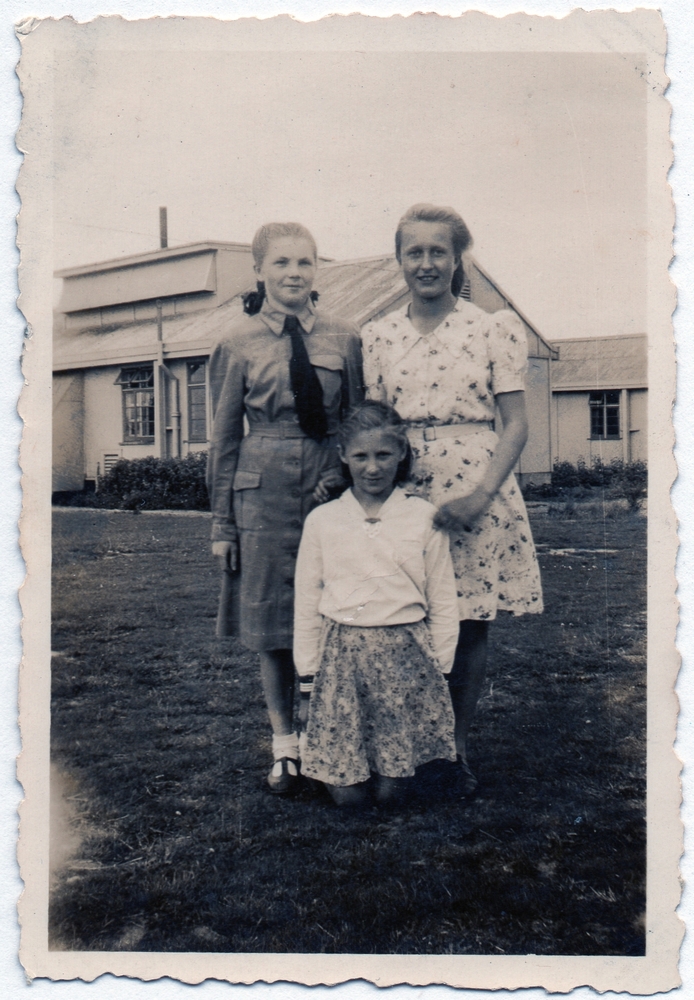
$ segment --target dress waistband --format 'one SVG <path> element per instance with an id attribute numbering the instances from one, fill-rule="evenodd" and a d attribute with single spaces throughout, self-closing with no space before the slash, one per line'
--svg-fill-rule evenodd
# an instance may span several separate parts
<path id="1" fill-rule="evenodd" d="M 285 421 L 278 421 L 273 423 L 267 423 L 261 422 L 250 424 L 248 431 L 249 435 L 270 437 L 277 438 L 308 438 L 308 436 L 301 428 L 297 422 Z M 328 432 L 327 437 L 333 436 L 337 432 Z"/>
<path id="2" fill-rule="evenodd" d="M 483 431 L 492 431 L 493 429 L 490 422 L 466 422 L 462 423 L 457 423 L 441 425 L 436 425 L 424 427 L 408 427 L 408 433 L 421 434 L 425 441 L 431 441 L 443 438 L 466 436 Z"/>

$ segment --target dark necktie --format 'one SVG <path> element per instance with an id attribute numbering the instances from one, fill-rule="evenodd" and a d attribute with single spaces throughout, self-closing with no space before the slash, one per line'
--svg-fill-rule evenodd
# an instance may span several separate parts
<path id="1" fill-rule="evenodd" d="M 289 364 L 290 381 L 300 428 L 315 441 L 322 441 L 327 434 L 328 423 L 323 400 L 323 390 L 317 374 L 310 361 L 304 340 L 302 328 L 296 316 L 286 315 L 283 330 L 288 333 L 291 339 L 292 351 Z"/>

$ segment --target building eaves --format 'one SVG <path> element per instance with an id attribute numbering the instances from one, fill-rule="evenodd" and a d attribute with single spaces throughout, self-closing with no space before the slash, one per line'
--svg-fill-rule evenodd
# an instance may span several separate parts
<path id="1" fill-rule="evenodd" d="M 250 244 L 214 242 L 206 241 L 181 245 L 107 260 L 70 268 L 61 269 L 54 272 L 55 277 L 65 278 L 74 277 L 105 271 L 122 269 L 172 258 L 193 255 L 219 249 L 228 249 L 239 251 L 250 252 Z"/>

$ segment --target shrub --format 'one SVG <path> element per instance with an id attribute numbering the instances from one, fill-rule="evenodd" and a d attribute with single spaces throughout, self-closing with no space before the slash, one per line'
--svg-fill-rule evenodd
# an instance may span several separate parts
<path id="1" fill-rule="evenodd" d="M 532 500 L 561 498 L 573 504 L 576 500 L 587 500 L 594 496 L 595 491 L 600 491 L 606 500 L 626 499 L 631 510 L 638 510 L 647 492 L 647 465 L 640 461 L 626 463 L 619 459 L 612 460 L 609 464 L 604 464 L 598 456 L 588 466 L 582 458 L 574 465 L 567 461 L 555 462 L 550 483 L 538 485 L 531 484 L 523 489 L 523 493 L 526 498 Z"/>
<path id="2" fill-rule="evenodd" d="M 209 500 L 205 482 L 207 452 L 197 452 L 184 457 L 164 459 L 152 457 L 134 460 L 121 460 L 114 464 L 108 473 L 100 479 L 96 494 L 92 499 L 95 506 L 114 509 L 145 510 L 170 509 L 209 510 Z"/>

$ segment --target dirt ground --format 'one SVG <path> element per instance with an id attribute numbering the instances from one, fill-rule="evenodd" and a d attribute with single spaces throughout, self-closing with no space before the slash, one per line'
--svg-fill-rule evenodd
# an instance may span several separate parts
<path id="1" fill-rule="evenodd" d="M 55 510 L 52 757 L 56 772 L 50 946 L 84 950 L 644 955 L 645 861 L 645 517 L 617 509 L 564 512 L 538 505 L 531 514 L 543 575 L 546 609 L 542 616 L 500 617 L 492 629 L 491 667 L 471 739 L 471 765 L 480 778 L 479 795 L 469 803 L 456 796 L 443 766 L 423 769 L 411 801 L 400 809 L 343 816 L 323 798 L 275 799 L 265 791 L 270 742 L 255 659 L 233 642 L 213 639 L 218 577 L 208 551 L 209 518 L 198 514 Z"/>

